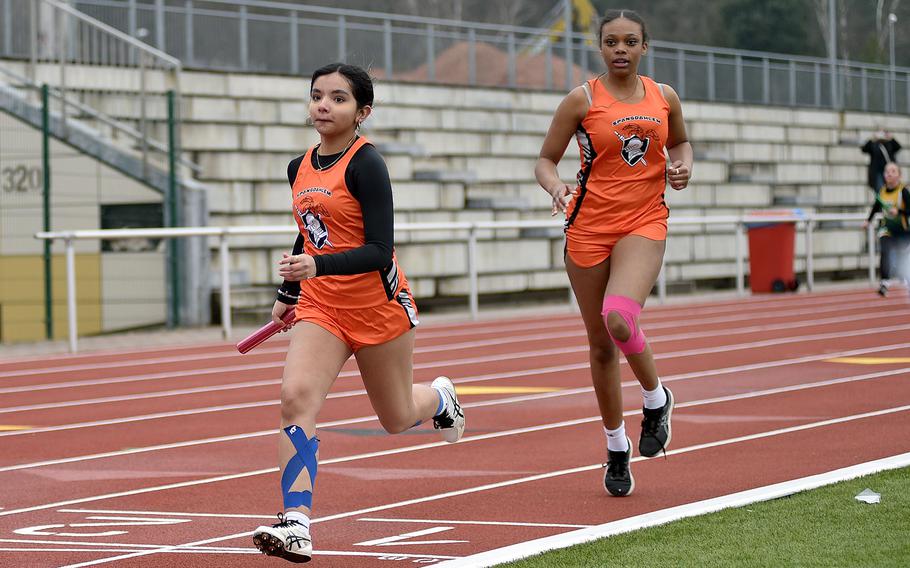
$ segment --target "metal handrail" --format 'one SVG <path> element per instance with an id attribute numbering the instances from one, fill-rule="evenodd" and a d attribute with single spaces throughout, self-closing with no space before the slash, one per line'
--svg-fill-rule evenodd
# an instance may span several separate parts
<path id="1" fill-rule="evenodd" d="M 116 131 L 126 135 L 137 141 L 145 139 L 149 148 L 163 155 L 167 155 L 169 151 L 168 147 L 162 142 L 144 137 L 141 132 L 126 124 L 121 123 L 110 117 L 72 97 L 55 87 L 49 87 L 49 94 L 56 99 L 64 101 L 66 105 L 72 107 Z M 22 88 L 40 91 L 40 86 L 34 83 L 30 79 L 11 70 L 0 67 L 0 74 L 5 75 L 22 85 L 13 85 L 14 88 Z M 201 165 L 181 155 L 177 157 L 179 163 L 197 174 L 202 171 Z"/>
<path id="2" fill-rule="evenodd" d="M 35 233 L 36 238 L 46 240 L 63 240 L 65 245 L 69 342 L 70 352 L 77 352 L 75 264 L 74 242 L 78 240 L 95 240 L 145 238 L 173 238 L 201 236 L 218 238 L 221 273 L 221 314 L 222 332 L 225 339 L 230 339 L 232 332 L 230 305 L 231 290 L 229 273 L 230 261 L 229 239 L 233 236 L 268 234 L 296 234 L 299 227 L 287 225 L 267 226 L 195 227 L 92 230 L 57 231 Z M 733 225 L 736 237 L 736 288 L 739 295 L 745 295 L 745 231 L 748 224 L 794 223 L 803 225 L 806 239 L 806 284 L 810 291 L 814 286 L 814 255 L 812 241 L 815 224 L 828 221 L 862 222 L 867 219 L 865 214 L 845 214 L 783 213 L 770 211 L 763 214 L 752 214 L 669 218 L 670 227 L 696 224 Z M 494 229 L 549 228 L 562 228 L 563 222 L 556 220 L 522 220 L 518 221 L 487 221 L 432 223 L 404 223 L 395 225 L 398 232 L 451 230 L 468 232 L 466 236 L 449 238 L 468 243 L 469 308 L 472 319 L 477 319 L 479 310 L 479 296 L 477 258 L 478 231 Z M 874 226 L 870 223 L 867 229 L 870 284 L 874 281 Z M 657 283 L 659 300 L 662 304 L 666 298 L 666 274 L 662 267 Z"/>
<path id="3" fill-rule="evenodd" d="M 65 134 L 70 107 L 87 116 L 128 137 L 141 154 L 142 178 L 148 175 L 149 151 L 166 154 L 170 151 L 169 144 L 151 137 L 147 117 L 148 100 L 151 96 L 147 89 L 149 72 L 161 73 L 178 100 L 180 96 L 180 77 L 182 66 L 180 60 L 76 9 L 72 6 L 58 0 L 27 0 L 27 4 L 16 4 L 21 12 L 27 9 L 29 25 L 27 78 L 0 68 L 5 75 L 13 77 L 25 86 L 36 89 L 41 88 L 37 77 L 40 63 L 45 75 L 51 75 L 51 95 L 60 102 L 59 121 Z M 79 64 L 96 65 L 133 70 L 138 73 L 138 100 L 139 108 L 138 127 L 134 128 L 80 101 L 68 93 L 67 68 Z M 178 162 L 197 173 L 201 171 L 200 166 L 181 156 Z M 49 10 L 52 15 L 39 30 L 39 12 L 42 8 Z M 9 0 L 5 0 L 6 17 L 14 17 Z M 42 53 L 42 39 L 49 42 Z M 178 110 L 173 119 L 179 120 Z M 174 140 L 178 149 L 180 141 Z"/>
<path id="4" fill-rule="evenodd" d="M 162 51 L 142 42 L 115 28 L 96 19 L 92 18 L 68 5 L 57 0 L 41 0 L 41 2 L 48 4 L 67 13 L 86 24 L 129 44 L 135 48 L 152 56 L 156 59 L 168 64 L 165 66 L 177 71 L 181 70 L 181 63 L 179 59 L 173 57 Z"/>

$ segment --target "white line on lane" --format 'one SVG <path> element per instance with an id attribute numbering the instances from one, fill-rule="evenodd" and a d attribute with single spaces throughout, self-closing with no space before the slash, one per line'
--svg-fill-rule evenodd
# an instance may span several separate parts
<path id="1" fill-rule="evenodd" d="M 58 512 L 65 513 L 94 514 L 113 514 L 136 515 L 154 515 L 173 516 L 196 517 L 229 518 L 256 519 L 276 519 L 275 515 L 245 514 L 205 513 L 172 512 L 158 511 L 120 510 L 101 509 L 59 509 Z"/>
<path id="2" fill-rule="evenodd" d="M 599 469 L 603 467 L 600 463 L 591 465 L 556 471 L 454 491 L 383 505 L 312 519 L 311 524 L 344 518 L 465 495 L 536 481 Z M 779 429 L 666 451 L 668 456 L 687 453 L 801 431 L 858 420 L 886 415 L 910 410 L 910 405 L 842 417 L 786 428 Z M 152 554 L 157 551 L 142 551 L 142 552 L 99 560 L 70 565 L 62 568 L 78 568 Z M 238 538 L 251 534 L 249 531 L 221 537 L 217 537 L 188 544 L 194 546 Z M 639 456 L 631 460 L 636 462 L 648 459 Z M 166 552 L 181 545 L 162 549 L 161 552 Z"/>
<path id="3" fill-rule="evenodd" d="M 114 543 L 106 542 L 90 542 L 80 541 L 58 540 L 18 539 L 0 538 L 0 543 L 21 544 L 41 544 L 56 545 L 79 546 L 96 546 L 108 548 L 108 552 L 118 547 L 156 549 L 169 546 L 165 544 Z M 241 548 L 227 547 L 208 548 L 203 547 L 192 547 L 202 550 L 245 550 Z M 186 516 L 183 512 L 178 514 Z"/>
<path id="4" fill-rule="evenodd" d="M 248 472 L 244 472 L 125 491 L 97 496 L 87 497 L 30 507 L 0 511 L 0 517 L 38 510 L 71 505 L 99 500 L 154 492 L 242 478 L 278 472 L 277 466 Z M 863 375 L 858 378 L 845 377 L 840 379 L 821 381 L 817 384 L 796 385 L 737 395 L 680 403 L 677 407 L 688 407 L 764 396 L 816 387 L 894 375 L 907 372 L 908 368 Z M 465 437 L 458 443 L 468 443 L 577 425 L 600 420 L 600 416 L 595 416 L 483 434 Z M 448 442 L 441 441 L 321 460 L 320 466 L 407 453 L 427 449 L 446 446 Z M 639 414 L 640 410 L 624 411 L 624 417 Z M 874 412 L 856 416 L 874 416 L 879 415 Z M 684 450 L 670 450 L 667 454 L 683 452 Z M 191 444 L 184 443 L 179 445 L 184 447 Z M 897 409 L 908 409 L 909 405 Z M 274 431 L 267 432 L 274 435 Z M 178 444 L 172 444 L 175 448 Z"/>
<path id="5" fill-rule="evenodd" d="M 771 298 L 744 298 L 731 301 L 709 301 L 672 306 L 654 306 L 646 309 L 643 316 L 645 322 L 654 321 L 662 316 L 681 317 L 688 319 L 690 315 L 733 312 L 742 313 L 751 309 L 765 311 L 776 306 L 784 307 L 795 303 L 802 307 L 809 305 L 846 304 L 846 299 L 851 298 L 861 302 L 870 295 L 869 290 L 863 289 L 838 293 L 790 296 Z M 446 323 L 428 324 L 426 330 L 420 333 L 419 339 L 473 335 L 479 330 L 485 333 L 498 333 L 538 329 L 548 329 L 556 325 L 580 325 L 580 318 L 573 312 L 546 314 L 549 321 L 541 322 L 539 317 L 525 316 L 521 317 Z M 186 346 L 176 345 L 130 350 L 123 349 L 117 350 L 116 355 L 142 355 L 157 351 L 179 352 L 193 350 L 205 351 L 212 350 L 223 350 L 217 357 L 236 354 L 233 345 L 226 343 L 200 343 Z M 110 352 L 67 354 L 58 355 L 68 361 L 89 360 L 113 354 Z M 6 358 L 0 365 L 7 363 L 17 364 L 36 361 L 35 357 Z M 193 359 L 195 355 L 177 356 L 176 361 L 184 358 Z M 270 352 L 285 352 L 285 349 L 265 349 Z M 49 366 L 45 370 L 52 372 L 60 367 Z M 518 323 L 502 323 L 502 319 Z M 95 368 L 94 364 L 86 368 Z"/>
<path id="6" fill-rule="evenodd" d="M 0 388 L 0 394 L 52 389 L 69 388 L 143 380 L 163 379 L 190 374 L 209 374 L 239 370 L 254 370 L 284 365 L 282 360 L 265 363 L 243 365 L 207 366 L 203 369 L 190 369 L 152 375 L 133 375 L 76 381 L 70 381 Z M 190 357 L 163 357 L 117 362 L 17 371 L 0 372 L 0 378 L 11 378 L 67 372 L 178 363 L 215 359 L 219 361 L 233 360 L 237 357 L 227 357 L 223 354 L 202 354 Z M 585 337 L 580 320 L 575 322 L 572 330 L 554 333 L 552 324 L 538 326 L 549 330 L 546 334 L 498 337 L 490 339 L 430 346 L 417 346 L 415 354 L 442 352 L 558 338 Z M 881 318 L 881 314 L 869 312 L 841 318 L 810 320 L 773 325 L 755 326 L 730 330 L 731 335 L 761 331 Z M 880 302 L 868 301 L 855 304 L 830 306 L 825 308 L 807 308 L 778 313 L 774 312 L 757 315 L 749 319 L 781 319 L 802 315 L 816 315 L 831 311 L 841 312 L 852 309 L 864 309 L 881 306 Z M 745 316 L 741 312 L 731 316 L 697 319 L 676 320 L 644 324 L 644 328 L 651 330 L 681 327 L 691 329 L 700 325 L 742 322 Z M 266 349 L 260 349 L 257 354 L 286 354 L 286 347 Z M 898 316 L 908 311 L 888 312 L 890 316 Z M 527 331 L 532 328 L 527 326 L 513 331 Z M 659 340 L 659 336 L 655 336 L 651 341 Z"/>
<path id="7" fill-rule="evenodd" d="M 94 514 L 129 515 L 180 517 L 229 518 L 260 520 L 268 520 L 275 519 L 275 515 L 247 514 L 201 513 L 192 513 L 168 511 L 121 510 L 99 509 L 57 509 L 61 513 Z M 503 521 L 478 521 L 427 519 L 385 518 L 362 518 L 356 520 L 368 522 L 409 523 L 438 524 L 460 524 L 506 526 L 546 527 L 565 528 L 585 528 L 593 525 L 550 523 L 538 523 Z M 0 539 L 0 542 L 43 542 L 27 540 L 8 540 Z M 61 544 L 93 544 L 78 542 L 67 542 Z M 140 545 L 150 547 L 160 547 L 169 545 Z M 58 543 L 57 541 L 46 541 L 51 544 Z M 132 545 L 119 545 L 123 546 L 134 546 Z"/>
<path id="8" fill-rule="evenodd" d="M 536 523 L 505 521 L 452 520 L 450 519 L 423 519 L 401 518 L 372 518 L 367 517 L 357 519 L 357 521 L 372 522 L 403 523 L 430 524 L 480 525 L 499 526 L 510 526 L 554 528 L 586 528 L 593 525 L 566 524 L 552 523 Z"/>
<path id="9" fill-rule="evenodd" d="M 180 442 L 122 450 L 0 467 L 0 473 L 5 472 L 107 458 L 208 444 L 241 440 L 277 434 L 274 429 L 262 431 Z M 720 402 L 826 386 L 842 383 L 888 377 L 910 372 L 910 368 L 890 370 L 826 380 L 726 396 L 714 399 L 684 403 L 679 403 L 678 407 L 714 402 Z M 463 404 L 466 409 L 542 400 L 591 392 L 592 386 L 547 393 L 532 394 Z M 760 364 L 716 370 L 710 373 L 700 372 L 665 376 L 662 380 L 667 383 L 701 378 L 731 372 L 805 362 L 807 358 L 799 358 L 764 364 Z M 378 420 L 375 415 L 319 423 L 316 428 L 326 428 Z M 846 352 L 855 355 L 859 351 L 866 353 L 874 350 L 891 348 L 893 345 Z M 833 353 L 820 356 L 813 356 L 812 361 L 822 357 L 846 356 L 838 353 Z M 637 386 L 636 381 L 627 381 L 621 385 L 625 388 Z M 636 411 L 627 411 L 627 415 L 635 415 Z M 597 419 L 593 417 L 583 420 L 588 421 Z"/>
<path id="10" fill-rule="evenodd" d="M 910 330 L 910 323 L 885 327 L 868 327 L 862 329 L 810 335 L 800 335 L 734 344 L 728 344 L 680 351 L 654 354 L 655 360 L 685 357 L 777 346 L 790 343 L 803 343 L 836 339 L 843 339 L 848 332 L 850 337 L 879 334 Z M 221 390 L 230 390 L 262 387 L 280 383 L 280 379 L 211 385 L 184 389 L 178 389 L 109 397 L 55 402 L 0 408 L 0 414 L 119 402 L 214 392 Z M 491 362 L 570 354 L 589 351 L 587 344 L 578 346 L 478 357 L 428 362 L 413 365 L 415 370 L 485 363 Z M 704 332 L 701 337 L 734 335 L 730 330 L 719 330 L 715 332 Z M 693 334 L 674 335 L 674 339 L 682 339 L 695 336 Z M 359 375 L 354 371 L 342 372 L 339 377 Z M 659 337 L 648 341 L 652 344 L 662 340 Z M 786 325 L 796 328 L 798 324 Z M 860 318 L 851 318 L 850 321 L 856 321 Z"/>

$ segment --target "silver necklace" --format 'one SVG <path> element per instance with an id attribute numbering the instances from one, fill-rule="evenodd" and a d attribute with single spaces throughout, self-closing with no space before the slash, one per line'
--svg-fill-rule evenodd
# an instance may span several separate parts
<path id="1" fill-rule="evenodd" d="M 325 166 L 322 166 L 320 160 L 318 151 L 317 147 L 316 153 L 317 169 L 321 171 L 329 168 L 336 164 L 344 155 L 348 149 L 352 146 L 357 136 L 355 132 L 355 134 L 346 146 L 333 161 Z"/>
<path id="2" fill-rule="evenodd" d="M 644 85 L 640 78 L 640 76 L 636 75 L 636 83 L 633 89 L 631 94 L 625 97 L 619 99 L 614 96 L 610 93 L 615 100 L 608 105 L 607 106 L 608 109 L 617 103 L 623 102 L 633 97 L 636 93 L 638 84 L 641 83 L 644 90 Z M 598 81 L 605 74 L 602 74 L 597 77 Z M 609 94 L 609 89 L 607 89 L 607 90 Z M 645 96 L 647 93 L 645 90 Z"/>

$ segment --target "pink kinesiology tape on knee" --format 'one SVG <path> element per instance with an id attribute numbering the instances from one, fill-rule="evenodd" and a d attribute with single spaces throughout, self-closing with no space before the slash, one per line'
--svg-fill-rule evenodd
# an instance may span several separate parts
<path id="1" fill-rule="evenodd" d="M 646 342 L 645 337 L 637 323 L 637 319 L 641 311 L 641 306 L 633 299 L 622 296 L 611 295 L 604 298 L 602 313 L 609 334 L 609 326 L 607 319 L 609 312 L 616 312 L 627 324 L 631 332 L 630 337 L 625 341 L 620 341 L 610 333 L 611 338 L 621 351 L 626 355 L 637 354 L 645 350 Z"/>

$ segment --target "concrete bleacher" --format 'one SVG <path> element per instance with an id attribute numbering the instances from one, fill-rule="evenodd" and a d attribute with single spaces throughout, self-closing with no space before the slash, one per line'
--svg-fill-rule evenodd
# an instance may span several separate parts
<path id="1" fill-rule="evenodd" d="M 393 180 L 397 222 L 481 221 L 550 218 L 550 199 L 535 183 L 533 170 L 539 148 L 562 93 L 379 82 L 374 113 L 365 123 L 364 132 L 384 153 Z M 910 140 L 910 117 L 778 107 L 745 106 L 684 101 L 683 108 L 696 158 L 692 182 L 686 191 L 666 190 L 673 216 L 729 215 L 771 208 L 798 208 L 810 212 L 866 212 L 871 196 L 865 185 L 865 157 L 857 145 L 878 125 L 887 125 L 899 140 Z M 182 150 L 203 167 L 199 179 L 209 190 L 210 225 L 291 224 L 286 164 L 318 140 L 316 132 L 306 125 L 308 78 L 205 72 L 182 73 Z M 484 233 L 478 246 L 481 294 L 494 294 L 559 289 L 568 286 L 562 267 L 562 236 L 559 230 L 509 230 Z M 467 291 L 466 246 L 448 231 L 398 233 L 397 251 L 418 299 L 463 296 Z M 736 267 L 731 227 L 705 225 L 672 228 L 665 266 L 671 286 L 690 287 L 732 282 Z M 232 240 L 234 281 L 246 284 L 249 293 L 236 295 L 237 307 L 260 306 L 270 301 L 276 278 L 275 263 L 294 241 L 287 235 L 236 238 Z M 814 242 L 816 278 L 832 277 L 865 269 L 864 235 L 857 227 L 832 224 L 817 228 Z M 134 121 L 139 111 L 123 92 L 104 94 L 105 74 L 87 69 L 69 73 L 96 105 L 121 118 Z M 574 140 L 559 168 L 564 181 L 573 181 L 579 163 Z M 797 270 L 804 269 L 803 238 L 797 240 Z M 212 272 L 220 270 L 214 257 Z"/>

